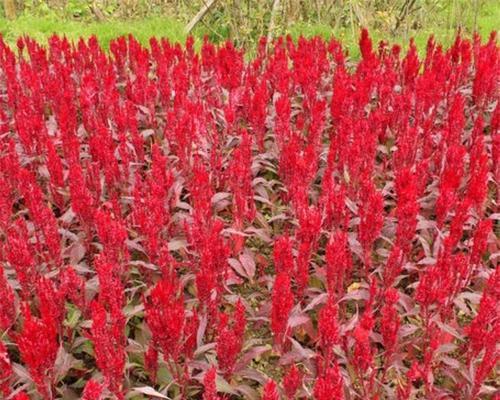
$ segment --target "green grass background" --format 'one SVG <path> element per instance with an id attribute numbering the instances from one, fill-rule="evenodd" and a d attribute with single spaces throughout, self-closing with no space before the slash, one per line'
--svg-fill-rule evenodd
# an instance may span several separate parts
<path id="1" fill-rule="evenodd" d="M 49 13 L 45 15 L 22 14 L 11 22 L 0 16 L 0 33 L 9 44 L 13 45 L 20 36 L 27 35 L 43 43 L 53 34 L 63 35 L 72 40 L 92 35 L 96 35 L 102 45 L 107 48 L 111 39 L 124 35 L 132 34 L 142 43 L 146 45 L 152 36 L 165 37 L 174 42 L 184 42 L 186 38 L 184 27 L 186 22 L 172 17 L 160 16 L 153 16 L 145 18 L 127 19 L 111 19 L 104 22 L 98 22 L 87 19 L 83 20 L 76 20 L 69 18 L 63 18 L 59 15 Z M 434 34 L 438 41 L 446 45 L 454 39 L 458 25 L 462 26 L 466 36 L 473 30 L 472 12 L 461 16 L 459 21 L 452 8 L 444 6 L 424 19 L 428 21 L 420 28 L 411 30 L 410 34 L 400 34 L 393 36 L 385 32 L 375 29 L 370 29 L 371 34 L 375 41 L 383 39 L 406 46 L 410 36 L 414 38 L 418 48 L 422 51 L 430 34 Z M 318 35 L 328 39 L 332 36 L 341 39 L 350 52 L 354 56 L 358 55 L 357 44 L 359 28 L 341 28 L 334 31 L 329 25 L 299 22 L 292 25 L 284 31 L 296 39 L 301 35 L 308 37 Z M 478 13 L 476 22 L 477 30 L 485 40 L 491 31 L 497 30 L 500 19 L 500 1 L 492 0 L 484 0 Z M 197 43 L 200 44 L 204 35 L 212 35 L 215 28 L 208 29 L 203 24 L 199 24 L 192 33 Z M 224 32 L 222 26 L 218 32 Z"/>

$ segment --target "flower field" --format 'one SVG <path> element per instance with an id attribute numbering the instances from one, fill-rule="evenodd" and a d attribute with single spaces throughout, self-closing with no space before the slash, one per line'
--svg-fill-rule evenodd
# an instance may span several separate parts
<path id="1" fill-rule="evenodd" d="M 500 326 L 500 208 L 500 108 L 500 53 L 494 33 L 486 40 L 457 38 L 448 50 L 429 39 L 425 54 L 419 55 L 412 41 L 407 50 L 384 43 L 374 45 L 365 29 L 358 40 L 362 57 L 351 61 L 339 42 L 314 39 L 261 41 L 256 54 L 249 56 L 229 42 L 218 47 L 206 41 L 198 52 L 191 39 L 183 46 L 154 38 L 146 49 L 132 37 L 114 40 L 107 54 L 93 37 L 74 44 L 54 35 L 46 48 L 26 37 L 13 50 L 0 39 L 0 399 L 266 399 L 381 399 L 497 399 Z"/>

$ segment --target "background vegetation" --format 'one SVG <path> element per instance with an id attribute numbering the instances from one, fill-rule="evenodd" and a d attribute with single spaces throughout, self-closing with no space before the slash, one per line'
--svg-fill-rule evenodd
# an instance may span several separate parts
<path id="1" fill-rule="evenodd" d="M 434 33 L 441 42 L 450 43 L 458 28 L 467 34 L 477 31 L 484 36 L 497 29 L 500 18 L 500 7 L 496 0 L 3 0 L 0 12 L 0 33 L 12 43 L 21 35 L 28 34 L 39 40 L 44 40 L 53 33 L 64 34 L 73 39 L 83 35 L 96 34 L 105 47 L 113 37 L 133 32 L 144 44 L 152 35 L 167 37 L 175 41 L 185 40 L 189 23 L 209 4 L 208 10 L 189 32 L 199 41 L 206 34 L 215 42 L 230 38 L 242 45 L 251 47 L 257 37 L 290 33 L 293 37 L 319 35 L 326 37 L 337 36 L 347 44 L 356 44 L 360 25 L 368 27 L 375 38 L 382 38 L 404 43 L 411 37 L 415 37 L 417 44 L 422 47 L 430 33 Z"/>

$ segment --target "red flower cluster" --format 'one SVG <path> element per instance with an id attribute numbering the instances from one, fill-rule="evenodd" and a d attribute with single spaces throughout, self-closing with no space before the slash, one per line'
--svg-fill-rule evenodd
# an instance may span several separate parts
<path id="1" fill-rule="evenodd" d="M 0 37 L 0 397 L 16 399 L 103 398 L 250 399 L 491 399 L 495 394 L 494 370 L 499 360 L 499 297 L 500 105 L 500 51 L 493 33 L 487 41 L 458 37 L 448 49 L 430 40 L 422 57 L 411 40 L 407 52 L 383 42 L 376 47 L 365 29 L 360 35 L 360 60 L 351 59 L 337 40 L 276 38 L 271 44 L 262 39 L 252 58 L 229 42 L 217 46 L 205 40 L 198 52 L 190 38 L 184 46 L 155 38 L 144 48 L 133 37 L 114 39 L 106 53 L 94 37 L 73 43 L 54 35 L 45 47 L 26 37 L 12 50 Z"/>

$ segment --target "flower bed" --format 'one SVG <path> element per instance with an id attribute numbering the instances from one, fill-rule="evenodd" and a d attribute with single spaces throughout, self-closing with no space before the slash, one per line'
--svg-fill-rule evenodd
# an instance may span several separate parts
<path id="1" fill-rule="evenodd" d="M 366 31 L 360 37 L 361 60 L 350 62 L 338 41 L 279 39 L 268 45 L 262 39 L 256 55 L 250 58 L 230 43 L 217 47 L 206 41 L 198 53 L 189 40 L 184 47 L 153 38 L 147 50 L 131 37 L 114 40 L 107 55 L 93 38 L 73 44 L 54 36 L 46 49 L 25 37 L 13 51 L 0 40 L 0 388 L 2 398 L 29 399 L 221 399 L 493 399 L 500 327 L 499 214 L 498 206 L 500 173 L 499 48 L 494 34 L 487 42 L 457 38 L 451 49 L 443 49 L 430 38 L 425 56 L 420 59 L 412 42 L 406 52 L 383 43 L 375 50 Z"/>

